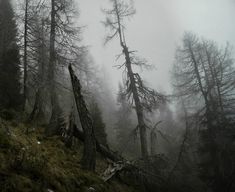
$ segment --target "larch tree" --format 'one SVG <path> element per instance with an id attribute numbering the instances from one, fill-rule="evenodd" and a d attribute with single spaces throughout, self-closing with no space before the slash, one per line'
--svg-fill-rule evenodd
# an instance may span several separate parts
<path id="1" fill-rule="evenodd" d="M 28 0 L 23 0 L 19 6 L 19 13 L 24 13 L 23 17 L 19 23 L 19 27 L 23 29 L 21 34 L 22 38 L 21 45 L 22 43 L 23 63 L 23 84 L 24 106 L 24 110 L 30 114 L 28 120 L 31 121 L 36 120 L 45 121 L 45 116 L 44 111 L 45 105 L 43 104 L 45 99 L 45 90 L 47 70 L 48 61 L 49 55 L 46 53 L 49 52 L 49 23 L 49 14 L 48 16 L 49 8 L 44 1 Z M 23 26 L 21 25 L 23 22 Z"/>
<path id="2" fill-rule="evenodd" d="M 201 175 L 209 184 L 213 191 L 222 191 L 230 185 L 232 179 L 234 179 L 233 173 L 234 171 L 234 163 L 231 158 L 235 155 L 231 148 L 233 140 L 230 135 L 234 135 L 235 130 L 234 129 L 235 115 L 234 111 L 235 103 L 235 70 L 233 64 L 233 60 L 231 56 L 231 50 L 229 46 L 219 49 L 215 42 L 203 39 L 201 40 L 195 35 L 191 33 L 186 33 L 183 39 L 183 46 L 179 47 L 176 52 L 176 61 L 174 67 L 174 72 L 175 86 L 177 91 L 177 95 L 185 99 L 183 100 L 191 101 L 189 107 L 192 109 L 193 106 L 195 116 L 198 116 L 201 126 L 200 134 L 201 138 L 201 145 L 199 146 L 201 159 Z M 208 158 L 202 158 L 206 156 Z"/>
<path id="3" fill-rule="evenodd" d="M 33 105 L 31 112 L 29 116 L 29 121 L 37 120 L 41 122 L 41 121 L 45 121 L 45 97 L 46 95 L 45 90 L 47 71 L 48 58 L 49 56 L 47 52 L 48 48 L 47 35 L 46 31 L 46 27 L 44 18 L 40 19 L 42 20 L 34 20 L 34 28 L 35 28 L 33 40 L 30 46 L 32 51 L 31 58 L 31 64 L 33 64 L 33 66 L 29 66 L 30 68 L 31 81 L 30 86 L 31 90 L 34 94 Z"/>
<path id="4" fill-rule="evenodd" d="M 80 54 L 82 48 L 76 45 L 80 39 L 80 28 L 75 26 L 75 19 L 76 13 L 74 10 L 73 1 L 63 0 L 51 0 L 50 32 L 50 40 L 48 73 L 47 81 L 50 94 L 51 108 L 51 116 L 49 125 L 46 131 L 47 134 L 52 135 L 58 133 L 61 121 L 61 117 L 62 111 L 60 105 L 57 89 L 58 89 L 58 80 L 57 76 L 58 72 L 58 65 L 63 63 L 63 65 L 68 66 L 69 63 L 76 63 L 74 59 Z"/>
<path id="5" fill-rule="evenodd" d="M 124 20 L 127 19 L 135 14 L 135 10 L 132 5 L 125 2 L 121 0 L 110 0 L 112 4 L 112 8 L 109 10 L 103 10 L 106 15 L 106 21 L 103 22 L 106 28 L 110 29 L 110 34 L 107 35 L 106 39 L 106 43 L 112 40 L 116 37 L 118 37 L 120 45 L 122 49 L 122 54 L 119 56 L 124 55 L 125 59 L 124 64 L 119 66 L 119 68 L 123 68 L 126 73 L 125 86 L 126 84 L 126 93 L 129 99 L 134 101 L 135 108 L 138 121 L 138 128 L 140 133 L 141 151 L 142 157 L 147 160 L 148 155 L 147 136 L 145 119 L 144 114 L 144 110 L 150 111 L 160 103 L 158 102 L 164 101 L 165 97 L 161 94 L 158 93 L 152 89 L 145 86 L 141 77 L 138 73 L 133 71 L 133 66 L 148 66 L 145 60 L 139 58 L 135 55 L 135 51 L 131 51 L 127 45 L 124 31 L 125 27 L 124 24 Z"/>

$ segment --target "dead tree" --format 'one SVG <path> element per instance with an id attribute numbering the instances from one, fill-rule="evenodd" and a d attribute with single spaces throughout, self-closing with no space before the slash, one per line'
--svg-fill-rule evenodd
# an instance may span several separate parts
<path id="1" fill-rule="evenodd" d="M 94 133 L 93 125 L 91 117 L 86 105 L 85 101 L 81 92 L 81 87 L 79 79 L 75 76 L 74 72 L 71 65 L 69 65 L 69 70 L 71 78 L 72 85 L 75 99 L 77 109 L 82 127 L 84 134 L 84 151 L 82 159 L 82 167 L 87 170 L 93 171 L 95 170 L 96 158 L 96 141 Z"/>
<path id="2" fill-rule="evenodd" d="M 145 60 L 140 60 L 134 55 L 134 51 L 130 51 L 126 43 L 124 31 L 124 27 L 123 20 L 135 14 L 135 9 L 130 5 L 125 3 L 121 0 L 111 0 L 113 6 L 111 10 L 103 10 L 107 16 L 106 21 L 104 22 L 104 26 L 110 29 L 110 35 L 107 36 L 106 41 L 107 42 L 111 40 L 115 37 L 118 36 L 122 50 L 122 54 L 119 56 L 124 55 L 125 59 L 124 64 L 119 66 L 119 68 L 124 67 L 127 75 L 126 82 L 126 94 L 128 95 L 129 101 L 133 99 L 135 106 L 136 113 L 138 120 L 138 126 L 140 134 L 141 150 L 142 158 L 147 159 L 148 154 L 147 137 L 145 120 L 144 115 L 144 109 L 151 111 L 156 104 L 158 104 L 159 100 L 164 100 L 164 96 L 145 86 L 142 79 L 138 73 L 133 72 L 133 65 L 142 66 L 147 66 Z"/>

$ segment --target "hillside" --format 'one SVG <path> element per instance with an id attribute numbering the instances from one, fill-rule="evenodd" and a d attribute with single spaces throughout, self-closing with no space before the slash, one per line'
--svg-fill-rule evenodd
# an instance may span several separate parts
<path id="1" fill-rule="evenodd" d="M 85 191 L 116 192 L 122 191 L 129 192 L 135 192 L 136 190 L 126 185 L 114 180 L 107 183 L 104 182 L 99 175 L 104 171 L 108 163 L 98 154 L 96 173 L 95 174 L 82 170 L 80 166 L 80 161 L 82 153 L 82 144 L 78 141 L 74 141 L 75 143 L 72 148 L 67 148 L 60 137 L 57 136 L 48 138 L 44 137 L 43 133 L 44 127 L 35 127 L 31 125 L 28 125 L 14 121 L 1 121 L 0 128 L 0 185 L 1 187 L 0 191 L 6 192 L 31 192 L 29 191 L 38 192 L 48 191 L 65 192 L 77 191 L 81 192 Z M 27 126 L 29 129 L 29 135 L 25 134 Z"/>

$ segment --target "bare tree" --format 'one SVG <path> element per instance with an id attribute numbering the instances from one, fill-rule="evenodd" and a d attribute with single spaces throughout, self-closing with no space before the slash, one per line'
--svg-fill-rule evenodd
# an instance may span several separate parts
<path id="1" fill-rule="evenodd" d="M 71 65 L 70 64 L 69 69 L 73 90 L 77 108 L 84 134 L 84 151 L 82 160 L 82 164 L 83 168 L 89 170 L 93 171 L 95 170 L 96 156 L 96 142 L 93 125 L 91 117 L 82 94 L 81 93 L 81 85 L 79 80 L 75 75 Z"/>
<path id="2" fill-rule="evenodd" d="M 47 81 L 50 94 L 51 105 L 52 111 L 49 125 L 46 131 L 49 135 L 57 133 L 59 130 L 62 111 L 60 107 L 60 104 L 58 96 L 59 95 L 57 91 L 58 86 L 58 82 L 57 73 L 55 73 L 59 71 L 58 66 L 59 64 L 68 65 L 69 62 L 74 63 L 74 59 L 78 57 L 75 57 L 81 53 L 80 48 L 76 45 L 80 39 L 79 37 L 80 33 L 80 28 L 75 26 L 74 27 L 75 13 L 73 6 L 73 1 L 63 0 L 51 0 L 50 33 L 50 51 L 48 71 L 48 76 Z"/>
<path id="3" fill-rule="evenodd" d="M 233 169 L 227 167 L 229 164 L 232 168 L 234 164 L 230 157 L 229 152 L 233 156 L 231 152 L 231 147 L 232 139 L 228 135 L 233 134 L 234 130 L 233 130 L 235 119 L 235 70 L 233 66 L 233 60 L 231 57 L 231 49 L 228 45 L 224 48 L 219 49 L 215 42 L 201 39 L 191 33 L 186 33 L 183 40 L 183 46 L 178 48 L 176 54 L 176 61 L 174 67 L 174 76 L 176 92 L 186 100 L 190 100 L 191 107 L 194 111 L 195 116 L 199 116 L 201 127 L 200 133 L 201 137 L 201 153 L 205 154 L 206 153 L 209 159 L 205 162 L 203 162 L 204 177 L 212 178 L 213 180 L 210 185 L 216 191 L 221 191 L 227 183 L 228 177 L 231 173 Z M 212 174 L 208 172 L 208 168 L 214 171 Z"/>
<path id="4" fill-rule="evenodd" d="M 35 38 L 33 42 L 37 51 L 34 54 L 36 61 L 36 71 L 33 79 L 33 83 L 36 84 L 30 89 L 33 89 L 33 87 L 36 87 L 34 93 L 35 91 L 35 97 L 33 107 L 31 112 L 29 116 L 29 121 L 31 121 L 36 120 L 40 122 L 45 121 L 45 94 L 46 77 L 47 73 L 47 66 L 48 62 L 47 61 L 48 57 L 47 52 L 48 49 L 46 39 L 46 35 L 45 30 L 46 32 L 45 26 L 45 22 L 43 18 L 42 17 L 41 21 L 35 21 L 36 24 L 35 29 L 38 31 L 34 33 Z"/>
<path id="5" fill-rule="evenodd" d="M 135 10 L 131 4 L 128 4 L 121 0 L 111 0 L 112 6 L 111 10 L 104 10 L 104 12 L 107 16 L 106 20 L 104 23 L 105 27 L 109 29 L 110 33 L 106 38 L 106 43 L 117 37 L 119 38 L 119 42 L 122 49 L 122 53 L 119 57 L 124 54 L 125 60 L 124 64 L 119 66 L 119 69 L 123 67 L 126 74 L 126 83 L 125 81 L 126 89 L 126 93 L 131 101 L 133 99 L 138 120 L 138 126 L 140 133 L 141 149 L 142 157 L 146 160 L 148 155 L 147 138 L 146 127 L 144 115 L 144 110 L 152 111 L 153 107 L 157 105 L 159 101 L 163 101 L 165 99 L 163 95 L 158 93 L 152 89 L 145 86 L 142 79 L 139 74 L 133 71 L 133 65 L 142 66 L 147 66 L 146 61 L 139 58 L 135 56 L 134 51 L 130 51 L 127 45 L 125 37 L 124 28 L 125 30 L 124 21 L 125 19 L 130 17 L 135 14 Z"/>

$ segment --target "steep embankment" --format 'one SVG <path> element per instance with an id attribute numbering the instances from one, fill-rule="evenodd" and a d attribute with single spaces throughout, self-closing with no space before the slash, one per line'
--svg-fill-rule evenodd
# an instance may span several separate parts
<path id="1" fill-rule="evenodd" d="M 82 145 L 78 140 L 72 148 L 67 148 L 61 140 L 61 138 L 57 137 L 45 138 L 43 135 L 43 128 L 34 128 L 30 126 L 30 132 L 27 136 L 25 133 L 26 127 L 23 123 L 15 123 L 11 121 L 2 121 L 0 125 L 0 187 L 1 185 L 0 191 L 15 192 L 27 192 L 31 191 L 36 192 L 51 191 L 58 192 L 70 192 L 77 191 L 81 192 L 86 191 L 109 192 L 135 192 L 136 190 L 131 187 L 121 183 L 118 181 L 111 181 L 108 183 L 103 182 L 99 175 L 104 171 L 107 162 L 98 153 L 97 169 L 95 174 L 82 170 L 80 166 L 80 161 L 82 153 Z"/>

